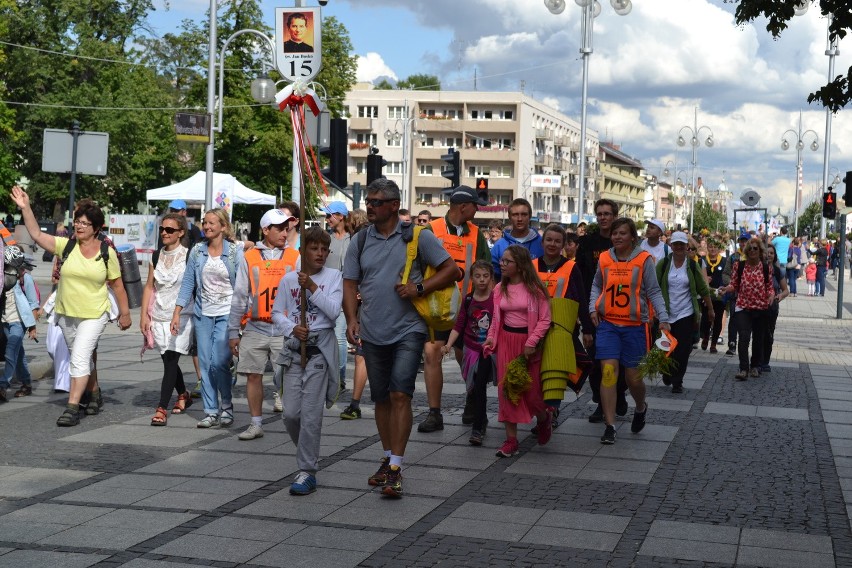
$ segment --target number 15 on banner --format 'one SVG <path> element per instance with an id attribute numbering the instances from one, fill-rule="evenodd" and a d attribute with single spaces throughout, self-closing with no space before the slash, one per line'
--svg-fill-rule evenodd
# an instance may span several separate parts
<path id="1" fill-rule="evenodd" d="M 304 8 L 275 8 L 275 35 L 277 68 L 283 78 L 291 82 L 298 80 L 309 81 L 317 75 L 321 68 L 321 22 L 320 7 L 308 7 Z"/>

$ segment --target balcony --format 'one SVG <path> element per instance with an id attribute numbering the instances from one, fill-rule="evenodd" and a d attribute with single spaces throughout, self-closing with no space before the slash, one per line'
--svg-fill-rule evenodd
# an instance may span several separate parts
<path id="1" fill-rule="evenodd" d="M 536 139 L 550 140 L 554 140 L 554 134 L 552 130 L 544 128 L 546 129 L 535 129 L 535 135 Z"/>
<path id="2" fill-rule="evenodd" d="M 349 143 L 349 155 L 352 157 L 363 157 L 368 155 L 369 149 L 371 145 L 368 143 L 351 142 L 353 143 Z"/>
<path id="3" fill-rule="evenodd" d="M 535 165 L 547 167 L 553 167 L 553 162 L 554 158 L 550 155 L 536 155 L 535 158 Z"/>

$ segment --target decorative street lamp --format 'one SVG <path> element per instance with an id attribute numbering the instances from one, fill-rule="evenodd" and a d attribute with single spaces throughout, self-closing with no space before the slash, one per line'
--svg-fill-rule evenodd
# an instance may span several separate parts
<path id="1" fill-rule="evenodd" d="M 679 130 L 677 142 L 678 146 L 682 147 L 686 145 L 686 140 L 682 135 L 684 131 L 690 132 L 690 138 L 689 142 L 692 148 L 692 159 L 691 163 L 692 169 L 692 192 L 690 210 L 690 218 L 689 229 L 691 235 L 693 233 L 696 177 L 697 161 L 697 150 L 701 143 L 699 137 L 705 128 L 708 133 L 704 143 L 708 147 L 713 147 L 714 143 L 713 134 L 712 130 L 707 126 L 703 126 L 699 127 L 697 123 L 697 107 L 695 107 L 694 116 L 694 127 L 684 126 Z"/>
<path id="2" fill-rule="evenodd" d="M 798 227 L 799 203 L 801 198 L 802 176 L 802 167 L 803 161 L 802 152 L 805 147 L 805 142 L 804 138 L 809 134 L 813 135 L 813 140 L 809 146 L 812 152 L 819 150 L 818 136 L 814 130 L 802 130 L 802 111 L 800 110 L 798 126 L 798 131 L 789 129 L 783 133 L 781 147 L 785 151 L 791 147 L 791 143 L 787 139 L 787 134 L 793 134 L 795 137 L 795 146 L 797 155 L 796 170 L 796 180 L 794 196 L 794 217 L 795 221 L 794 230 L 794 235 L 798 237 Z M 827 181 L 827 170 L 823 179 Z M 827 187 L 826 183 L 823 187 Z"/>
<path id="3" fill-rule="evenodd" d="M 410 207 L 410 192 L 406 182 L 407 176 L 407 171 L 410 163 L 409 154 L 413 152 L 413 142 L 419 141 L 423 141 L 427 138 L 425 133 L 416 131 L 415 126 L 416 117 L 400 118 L 395 121 L 393 131 L 389 128 L 385 131 L 384 136 L 388 143 L 392 141 L 397 142 L 402 138 L 402 181 L 401 186 L 402 196 L 402 201 L 406 207 Z M 402 122 L 402 133 L 397 129 L 400 122 Z M 406 113 L 408 113 L 408 107 L 406 106 Z M 409 178 L 414 178 L 412 174 Z"/>
<path id="4" fill-rule="evenodd" d="M 601 6 L 598 0 L 574 0 L 582 9 L 582 44 L 580 50 L 583 59 L 581 111 L 580 154 L 578 200 L 578 223 L 583 221 L 583 213 L 586 196 L 586 181 L 585 177 L 586 159 L 586 139 L 589 62 L 590 57 L 593 52 L 593 28 L 594 20 L 601 12 Z M 629 14 L 632 9 L 632 0 L 609 0 L 616 14 L 623 16 Z M 544 0 L 544 4 L 552 14 L 557 15 L 564 11 L 566 4 L 565 0 Z"/>

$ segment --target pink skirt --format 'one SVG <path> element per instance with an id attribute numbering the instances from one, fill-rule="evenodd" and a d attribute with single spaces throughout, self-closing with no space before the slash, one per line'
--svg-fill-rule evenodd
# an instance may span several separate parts
<path id="1" fill-rule="evenodd" d="M 511 361 L 523 353 L 525 343 L 528 337 L 528 333 L 514 333 L 501 328 L 498 332 L 496 353 L 498 378 L 498 421 L 519 424 L 529 424 L 535 416 L 544 409 L 540 377 L 541 353 L 537 352 L 528 362 L 528 369 L 532 379 L 530 387 L 521 397 L 516 405 L 504 396 L 503 382 L 507 367 Z"/>

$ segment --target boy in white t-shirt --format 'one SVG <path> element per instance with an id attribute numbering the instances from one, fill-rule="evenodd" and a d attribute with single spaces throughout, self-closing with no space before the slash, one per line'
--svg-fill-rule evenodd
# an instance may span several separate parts
<path id="1" fill-rule="evenodd" d="M 335 332 L 335 322 L 342 309 L 342 273 L 338 270 L 324 267 L 329 253 L 330 236 L 318 226 L 307 230 L 301 237 L 305 240 L 300 272 L 290 272 L 281 279 L 274 305 L 272 316 L 275 326 L 281 328 L 286 338 L 277 362 L 284 368 L 283 385 L 283 418 L 286 429 L 297 449 L 296 458 L 299 471 L 290 489 L 292 495 L 306 495 L 315 492 L 324 402 L 327 409 L 334 404 L 339 391 L 338 348 Z M 303 286 L 307 294 L 307 306 L 305 322 L 302 326 L 300 294 Z M 300 349 L 302 340 L 307 343 L 307 362 L 303 369 Z"/>
<path id="2" fill-rule="evenodd" d="M 640 245 L 641 249 L 646 251 L 654 257 L 655 262 L 658 262 L 670 253 L 670 247 L 660 239 L 666 230 L 664 222 L 658 219 L 649 220 L 646 227 L 645 236 Z"/>

